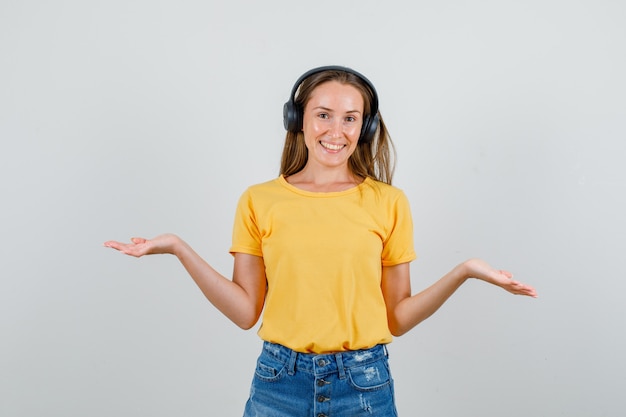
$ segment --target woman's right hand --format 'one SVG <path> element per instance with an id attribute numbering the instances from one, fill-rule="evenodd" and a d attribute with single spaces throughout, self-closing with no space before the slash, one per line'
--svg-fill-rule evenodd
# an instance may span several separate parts
<path id="1" fill-rule="evenodd" d="M 175 249 L 181 241 L 179 237 L 172 234 L 163 234 L 151 239 L 147 239 L 139 237 L 131 238 L 131 243 L 126 243 L 115 241 L 108 241 L 103 244 L 106 247 L 112 248 L 130 256 L 139 257 L 146 255 L 157 254 L 175 254 Z"/>

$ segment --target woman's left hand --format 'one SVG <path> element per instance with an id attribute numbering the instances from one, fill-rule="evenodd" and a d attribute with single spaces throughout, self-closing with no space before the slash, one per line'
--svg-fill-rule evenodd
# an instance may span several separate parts
<path id="1" fill-rule="evenodd" d="M 476 278 L 500 287 L 513 294 L 529 296 L 535 298 L 537 297 L 536 290 L 532 287 L 512 279 L 513 275 L 509 272 L 505 270 L 497 270 L 484 261 L 479 259 L 470 259 L 461 265 L 465 270 L 465 274 L 467 278 Z"/>

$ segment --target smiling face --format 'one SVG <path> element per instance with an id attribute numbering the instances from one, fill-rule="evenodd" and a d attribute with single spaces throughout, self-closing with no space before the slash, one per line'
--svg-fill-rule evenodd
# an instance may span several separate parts
<path id="1" fill-rule="evenodd" d="M 330 81 L 320 85 L 313 90 L 304 110 L 303 119 L 303 128 L 304 138 L 308 151 L 308 159 L 307 164 L 309 168 L 316 167 L 343 167 L 347 169 L 348 160 L 356 148 L 360 134 L 364 115 L 364 101 L 362 95 L 355 87 L 335 81 Z"/>

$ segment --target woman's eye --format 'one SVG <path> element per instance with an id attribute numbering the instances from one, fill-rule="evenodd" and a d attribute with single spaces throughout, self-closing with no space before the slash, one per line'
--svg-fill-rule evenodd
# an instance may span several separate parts
<path id="1" fill-rule="evenodd" d="M 318 116 L 319 118 L 324 119 L 328 119 L 329 117 L 327 113 L 320 113 Z"/>
<path id="2" fill-rule="evenodd" d="M 352 122 L 356 121 L 356 118 L 352 116 L 348 116 L 347 118 L 346 116 L 346 121 L 348 122 Z"/>

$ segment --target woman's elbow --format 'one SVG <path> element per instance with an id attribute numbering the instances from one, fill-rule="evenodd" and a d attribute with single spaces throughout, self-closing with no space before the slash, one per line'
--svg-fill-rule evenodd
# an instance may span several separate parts
<path id="1" fill-rule="evenodd" d="M 244 330 L 248 330 L 255 326 L 258 321 L 260 317 L 260 311 L 250 311 L 230 319 L 240 328 Z"/>
<path id="2" fill-rule="evenodd" d="M 245 316 L 237 318 L 232 320 L 238 327 L 244 330 L 248 330 L 255 326 L 258 320 L 258 316 L 255 316 L 251 315 L 249 316 Z"/>
<path id="3" fill-rule="evenodd" d="M 425 317 L 417 316 L 413 316 L 405 313 L 407 311 L 400 308 L 396 308 L 393 312 L 388 312 L 388 325 L 390 332 L 394 337 L 398 337 L 403 335 L 407 333 L 415 327 L 425 319 Z"/>
<path id="4" fill-rule="evenodd" d="M 236 325 L 243 330 L 249 330 L 257 323 L 255 322 L 249 321 L 247 322 L 235 322 Z"/>
<path id="5" fill-rule="evenodd" d="M 393 337 L 399 337 L 405 334 L 407 332 L 396 330 L 391 330 L 391 333 Z"/>
<path id="6" fill-rule="evenodd" d="M 397 337 L 401 336 L 408 332 L 411 329 L 405 325 L 394 317 L 390 316 L 389 318 L 388 316 L 388 326 L 389 330 L 392 335 L 392 336 Z"/>

